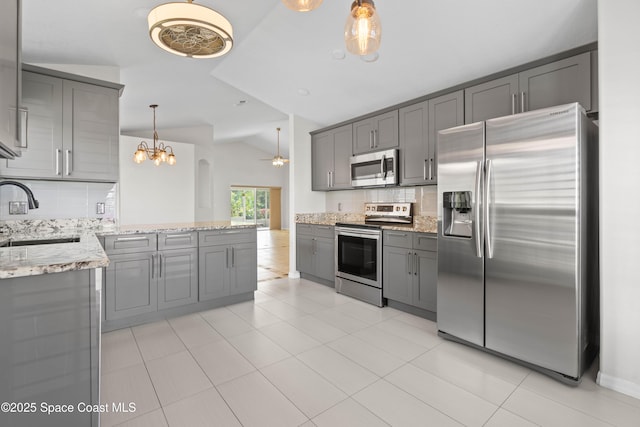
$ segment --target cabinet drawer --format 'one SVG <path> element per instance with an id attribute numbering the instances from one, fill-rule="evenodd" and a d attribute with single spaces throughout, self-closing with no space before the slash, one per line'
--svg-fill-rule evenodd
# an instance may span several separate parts
<path id="1" fill-rule="evenodd" d="M 314 225 L 313 227 L 314 235 L 317 237 L 334 239 L 334 226 L 326 225 Z"/>
<path id="2" fill-rule="evenodd" d="M 198 233 L 194 231 L 190 232 L 158 233 L 158 250 L 169 249 L 176 249 L 197 247 L 198 243 Z"/>
<path id="3" fill-rule="evenodd" d="M 257 242 L 256 229 L 225 229 L 223 230 L 202 231 L 198 233 L 199 246 L 203 247 L 205 246 L 222 245 L 240 243 L 250 243 Z"/>
<path id="4" fill-rule="evenodd" d="M 407 248 L 411 249 L 413 246 L 413 239 L 412 235 L 415 233 L 408 231 L 384 230 L 383 233 L 383 244 L 386 246 L 391 246 Z"/>
<path id="5" fill-rule="evenodd" d="M 302 223 L 298 223 L 297 225 L 296 223 L 296 233 L 300 235 L 312 235 L 314 234 L 313 225 L 311 224 Z"/>
<path id="6" fill-rule="evenodd" d="M 414 233 L 413 240 L 413 248 L 417 250 L 433 251 L 437 251 L 437 239 L 436 234 L 426 233 Z"/>
<path id="7" fill-rule="evenodd" d="M 157 236 L 154 232 L 153 234 L 131 234 L 127 235 L 105 236 L 105 242 L 104 247 L 107 254 L 121 254 L 151 251 L 157 251 Z"/>

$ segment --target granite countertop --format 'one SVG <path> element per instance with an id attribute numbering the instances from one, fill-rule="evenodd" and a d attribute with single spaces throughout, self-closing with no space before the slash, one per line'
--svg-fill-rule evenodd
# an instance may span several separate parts
<path id="1" fill-rule="evenodd" d="M 79 242 L 63 243 L 41 244 L 24 246 L 6 247 L 0 247 L 0 279 L 55 273 L 67 271 L 105 267 L 109 264 L 109 260 L 104 251 L 94 232 L 74 229 L 70 230 L 62 230 L 44 235 L 40 233 L 14 233 L 5 237 L 0 237 L 0 244 L 9 241 L 16 241 L 78 237 Z"/>
<path id="2" fill-rule="evenodd" d="M 0 279 L 44 274 L 104 267 L 108 266 L 109 260 L 96 236 L 143 233 L 198 231 L 204 231 L 226 229 L 238 229 L 255 228 L 255 225 L 233 225 L 228 221 L 192 222 L 182 223 L 146 224 L 118 226 L 113 223 L 87 229 L 66 221 L 46 220 L 48 221 L 35 221 L 29 226 L 21 225 L 0 236 L 0 246 L 9 241 L 52 239 L 75 237 L 79 238 L 79 242 L 27 245 L 29 246 L 0 247 Z"/>
<path id="3" fill-rule="evenodd" d="M 151 224 L 124 225 L 118 226 L 115 225 L 103 227 L 95 231 L 99 236 L 126 234 L 147 233 L 172 232 L 201 231 L 207 231 L 225 229 L 255 229 L 256 225 L 232 225 L 230 221 L 210 221 L 206 222 L 195 222 L 173 223 Z"/>
<path id="4" fill-rule="evenodd" d="M 334 225 L 338 222 L 360 224 L 364 224 L 364 214 L 346 213 L 308 213 L 306 214 L 296 214 L 296 223 L 323 225 Z M 414 216 L 414 220 L 413 224 L 409 226 L 405 225 L 381 225 L 382 230 L 393 230 L 417 232 L 424 233 L 437 234 L 437 218 L 433 216 Z"/>

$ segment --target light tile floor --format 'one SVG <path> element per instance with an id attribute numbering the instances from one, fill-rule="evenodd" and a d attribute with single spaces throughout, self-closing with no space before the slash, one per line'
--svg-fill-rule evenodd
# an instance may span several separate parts
<path id="1" fill-rule="evenodd" d="M 287 277 L 289 270 L 289 234 L 288 230 L 257 230 L 258 261 L 258 281 L 270 280 Z"/>
<path id="2" fill-rule="evenodd" d="M 438 337 L 435 323 L 386 307 L 381 309 L 335 293 L 332 289 L 306 280 L 285 278 L 259 282 L 255 300 L 179 318 L 106 333 L 103 337 L 103 367 L 102 402 L 135 402 L 136 412 L 103 414 L 102 426 L 332 426 L 535 426 L 640 426 L 640 401 L 598 386 L 594 382 L 598 362 L 588 371 L 579 387 L 569 387 L 518 365 Z"/>

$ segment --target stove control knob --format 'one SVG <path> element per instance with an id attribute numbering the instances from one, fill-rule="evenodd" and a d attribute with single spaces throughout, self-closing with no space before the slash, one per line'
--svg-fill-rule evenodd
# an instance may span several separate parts
<path id="1" fill-rule="evenodd" d="M 407 207 L 403 207 L 402 211 L 403 210 L 405 213 L 407 211 Z"/>
<path id="2" fill-rule="evenodd" d="M 400 210 L 400 207 L 398 206 L 396 206 L 395 210 L 398 211 Z"/>

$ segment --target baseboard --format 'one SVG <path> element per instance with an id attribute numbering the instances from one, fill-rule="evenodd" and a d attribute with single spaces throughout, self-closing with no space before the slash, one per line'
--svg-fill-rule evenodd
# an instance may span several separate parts
<path id="1" fill-rule="evenodd" d="M 612 376 L 599 371 L 597 375 L 596 381 L 599 385 L 630 396 L 635 398 L 640 399 L 640 384 L 635 383 L 630 381 Z"/>

